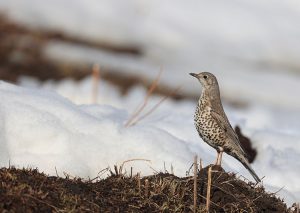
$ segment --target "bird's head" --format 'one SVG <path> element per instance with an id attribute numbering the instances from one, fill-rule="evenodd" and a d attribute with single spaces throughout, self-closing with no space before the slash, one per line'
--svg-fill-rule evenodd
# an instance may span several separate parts
<path id="1" fill-rule="evenodd" d="M 218 84 L 216 77 L 211 73 L 207 72 L 202 72 L 197 74 L 195 73 L 188 73 L 192 76 L 196 78 L 197 78 L 204 88 L 209 89 L 207 88 L 213 87 Z"/>

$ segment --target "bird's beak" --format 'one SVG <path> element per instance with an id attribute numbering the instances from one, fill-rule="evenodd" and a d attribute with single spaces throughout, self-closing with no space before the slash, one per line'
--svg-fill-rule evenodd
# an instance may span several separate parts
<path id="1" fill-rule="evenodd" d="M 198 74 L 193 73 L 189 73 L 190 75 L 196 78 L 198 78 Z"/>

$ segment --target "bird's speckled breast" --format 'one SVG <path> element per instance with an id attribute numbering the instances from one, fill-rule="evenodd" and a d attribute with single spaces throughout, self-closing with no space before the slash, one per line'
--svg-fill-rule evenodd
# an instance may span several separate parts
<path id="1" fill-rule="evenodd" d="M 212 116 L 210 112 L 211 110 L 210 106 L 206 104 L 200 102 L 197 106 L 196 111 L 194 116 L 194 120 L 195 126 L 201 138 L 207 143 L 211 146 L 217 149 L 217 147 L 221 146 L 222 147 L 224 145 L 226 136 L 225 137 L 225 132 L 219 126 Z"/>

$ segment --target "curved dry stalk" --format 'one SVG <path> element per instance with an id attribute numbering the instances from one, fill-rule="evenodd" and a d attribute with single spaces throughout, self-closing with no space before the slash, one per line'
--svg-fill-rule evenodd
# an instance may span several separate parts
<path id="1" fill-rule="evenodd" d="M 146 106 L 151 95 L 157 86 L 158 83 L 160 78 L 163 71 L 162 67 L 160 70 L 160 71 L 148 90 L 144 100 L 141 106 L 137 109 L 135 113 L 133 113 L 125 124 L 125 127 L 131 126 L 132 121 L 141 113 Z"/>
<path id="2" fill-rule="evenodd" d="M 173 90 L 168 94 L 161 99 L 160 100 L 160 101 L 153 106 L 150 110 L 143 115 L 136 119 L 137 120 L 133 122 L 129 125 L 132 126 L 134 125 L 143 119 L 148 116 L 152 113 L 167 99 L 171 96 L 175 94 L 177 92 L 183 87 L 181 86 L 179 86 Z"/>
<path id="3" fill-rule="evenodd" d="M 135 158 L 137 159 L 131 159 L 123 161 L 123 162 L 120 167 L 119 172 L 120 175 L 122 171 L 123 170 L 124 164 L 132 161 L 146 161 L 150 163 L 151 163 L 151 160 L 139 158 Z"/>

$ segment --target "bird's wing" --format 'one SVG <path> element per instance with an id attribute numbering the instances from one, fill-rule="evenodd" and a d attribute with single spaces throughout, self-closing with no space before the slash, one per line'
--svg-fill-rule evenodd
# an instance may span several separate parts
<path id="1" fill-rule="evenodd" d="M 225 118 L 224 118 L 219 114 L 216 112 L 212 110 L 211 111 L 211 115 L 217 122 L 220 127 L 223 128 L 226 133 L 227 134 L 231 137 L 233 142 L 238 146 L 243 153 L 245 155 L 246 155 L 244 150 L 241 145 L 239 139 L 237 135 L 231 126 L 229 122 L 227 122 Z"/>

